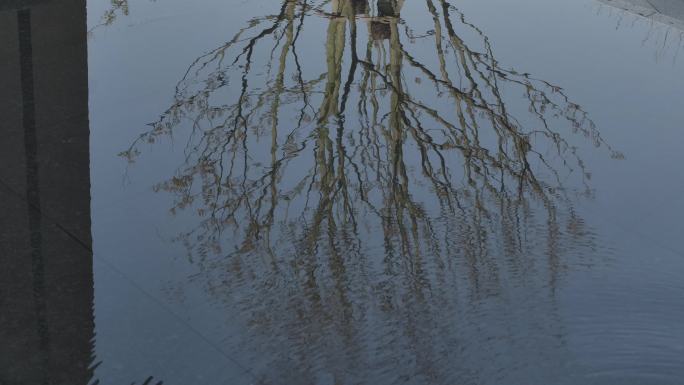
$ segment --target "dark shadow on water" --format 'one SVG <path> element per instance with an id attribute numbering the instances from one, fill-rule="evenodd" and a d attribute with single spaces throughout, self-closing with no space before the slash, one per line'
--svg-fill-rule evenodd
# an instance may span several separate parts
<path id="1" fill-rule="evenodd" d="M 6 3 L 0 9 L 2 40 L 2 136 L 0 183 L 3 215 L 0 220 L 0 263 L 2 267 L 0 288 L 0 384 L 87 384 L 92 376 L 94 330 L 92 257 L 90 231 L 90 201 L 89 148 L 85 1 L 26 1 Z"/>
<path id="2" fill-rule="evenodd" d="M 94 293 L 90 206 L 90 167 L 88 109 L 88 80 L 85 0 L 43 1 L 4 1 L 0 6 L 0 69 L 2 112 L 0 151 L 0 332 L 0 385 L 74 385 L 101 384 L 93 375 L 98 364 L 94 350 L 95 338 L 93 310 Z M 150 376 L 143 385 L 163 384 Z"/>

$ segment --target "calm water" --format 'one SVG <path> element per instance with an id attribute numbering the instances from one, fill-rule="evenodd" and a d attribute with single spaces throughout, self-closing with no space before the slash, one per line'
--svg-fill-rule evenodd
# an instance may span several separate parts
<path id="1" fill-rule="evenodd" d="M 0 384 L 316 384 L 446 384 L 471 385 L 683 384 L 684 376 L 684 151 L 684 0 L 462 0 L 196 0 L 67 0 L 0 4 L 0 35 L 4 113 L 0 196 L 8 216 L 0 221 L 0 302 Z"/>

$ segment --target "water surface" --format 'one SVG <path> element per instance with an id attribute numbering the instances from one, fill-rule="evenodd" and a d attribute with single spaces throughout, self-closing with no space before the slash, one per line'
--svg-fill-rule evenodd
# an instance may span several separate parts
<path id="1" fill-rule="evenodd" d="M 90 381 L 105 384 L 153 383 L 196 384 L 679 384 L 684 376 L 684 248 L 681 242 L 684 187 L 682 164 L 684 65 L 681 60 L 683 3 L 643 4 L 637 0 L 466 1 L 419 0 L 129 1 L 87 1 L 88 88 L 94 325 L 85 323 L 81 335 L 92 339 Z"/>

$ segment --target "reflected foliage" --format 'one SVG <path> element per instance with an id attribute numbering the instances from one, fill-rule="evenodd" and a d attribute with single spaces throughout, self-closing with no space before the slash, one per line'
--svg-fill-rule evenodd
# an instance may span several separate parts
<path id="1" fill-rule="evenodd" d="M 175 196 L 174 213 L 192 216 L 194 225 L 177 238 L 186 245 L 191 260 L 201 267 L 208 293 L 240 306 L 248 316 L 250 330 L 274 352 L 289 352 L 289 358 L 274 354 L 266 365 L 286 383 L 319 383 L 324 371 L 336 383 L 411 381 L 417 383 L 478 383 L 487 369 L 476 358 L 485 353 L 481 346 L 454 348 L 462 338 L 478 338 L 501 345 L 510 313 L 493 313 L 489 325 L 476 326 L 468 322 L 463 306 L 500 301 L 522 290 L 545 299 L 525 328 L 552 329 L 553 294 L 570 255 L 580 261 L 585 252 L 596 247 L 591 231 L 573 210 L 572 197 L 590 193 L 590 173 L 580 156 L 579 146 L 589 143 L 618 159 L 623 156 L 609 147 L 585 111 L 569 99 L 560 87 L 499 64 L 487 35 L 445 0 L 416 1 L 409 20 L 401 0 L 336 0 L 330 1 L 284 0 L 276 14 L 254 18 L 230 40 L 194 60 L 176 87 L 173 104 L 122 155 L 132 162 L 140 157 L 143 144 L 181 137 L 184 144 L 184 160 L 174 176 L 158 184 L 155 189 Z M 542 360 L 546 348 L 562 343 L 555 340 L 531 347 Z M 411 29 L 412 19 L 432 25 L 426 32 Z M 456 367 L 448 362 L 471 355 Z"/>
<path id="2" fill-rule="evenodd" d="M 103 27 L 107 27 L 113 25 L 118 20 L 123 17 L 123 18 L 128 17 L 130 13 L 129 0 L 109 0 L 109 6 L 104 13 L 100 18 L 99 22 L 92 27 L 88 32 L 90 36 L 97 29 Z M 149 0 L 154 2 L 157 0 Z"/>
<path id="3" fill-rule="evenodd" d="M 129 16 L 129 5 L 128 0 L 110 0 L 110 8 L 108 8 L 102 16 L 99 23 L 94 26 L 88 33 L 92 33 L 96 28 L 113 25 L 112 24 L 116 21 L 119 16 Z"/>

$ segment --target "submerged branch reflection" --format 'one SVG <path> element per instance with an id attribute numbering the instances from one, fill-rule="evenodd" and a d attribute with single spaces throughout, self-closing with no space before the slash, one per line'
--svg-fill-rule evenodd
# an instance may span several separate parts
<path id="1" fill-rule="evenodd" d="M 455 308 L 503 300 L 520 290 L 545 298 L 538 320 L 528 314 L 529 327 L 541 330 L 558 327 L 546 318 L 555 316 L 553 295 L 569 255 L 579 259 L 595 246 L 594 237 L 572 207 L 572 194 L 588 192 L 590 175 L 577 149 L 578 138 L 604 148 L 616 159 L 623 156 L 608 146 L 585 111 L 553 84 L 501 66 L 486 35 L 445 0 L 425 0 L 424 17 L 431 19 L 432 29 L 417 36 L 401 16 L 403 0 L 336 0 L 330 1 L 284 0 L 278 14 L 255 18 L 227 42 L 194 60 L 177 86 L 173 105 L 122 154 L 133 162 L 140 154 L 140 146 L 172 135 L 187 137 L 184 162 L 174 176 L 155 187 L 176 197 L 173 212 L 193 212 L 197 225 L 177 238 L 186 245 L 191 260 L 202 268 L 210 294 L 240 304 L 251 324 L 254 338 L 265 338 L 274 351 L 289 351 L 297 366 L 275 353 L 269 358 L 272 372 L 296 383 L 314 383 L 323 367 L 340 383 L 377 376 L 402 376 L 418 373 L 426 383 L 480 376 L 485 365 L 467 361 L 457 368 L 445 362 L 461 337 L 495 339 L 506 331 L 496 326 L 515 312 L 493 314 L 492 325 L 473 328 Z M 394 374 L 381 373 L 386 359 L 406 361 Z M 561 342 L 542 341 L 535 349 L 542 360 L 545 348 Z"/>

